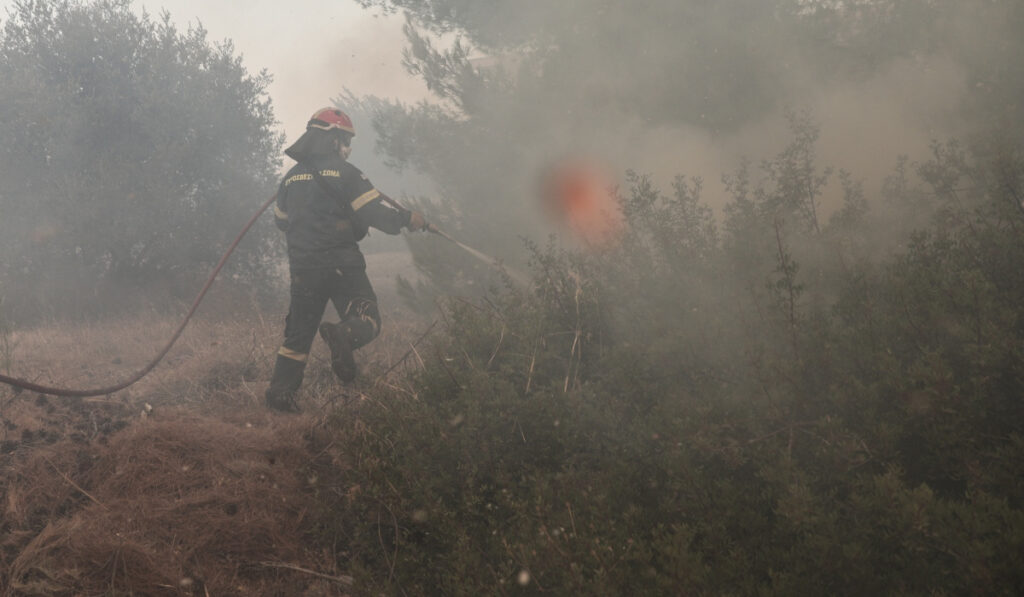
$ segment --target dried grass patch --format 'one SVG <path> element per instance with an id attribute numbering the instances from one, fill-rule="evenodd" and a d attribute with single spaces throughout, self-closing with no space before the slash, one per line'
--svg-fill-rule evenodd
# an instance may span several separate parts
<path id="1" fill-rule="evenodd" d="M 281 416 L 265 409 L 262 397 L 283 330 L 283 313 L 242 319 L 200 319 L 193 322 L 162 364 L 139 383 L 114 395 L 80 400 L 0 391 L 0 595 L 302 595 L 336 595 L 344 592 L 330 540 L 317 546 L 316 492 L 345 490 L 343 456 L 316 436 L 330 434 L 319 427 L 335 409 L 372 387 L 380 374 L 399 362 L 425 326 L 398 313 L 385 314 L 385 333 L 357 355 L 364 375 L 355 388 L 341 386 L 330 371 L 326 347 L 315 341 L 300 402 L 306 416 Z M 36 328 L 20 332 L 14 371 L 36 381 L 70 387 L 110 385 L 145 363 L 174 329 L 174 321 L 144 314 L 108 322 Z M 410 357 L 387 378 L 392 379 L 418 364 Z"/>
<path id="2" fill-rule="evenodd" d="M 278 418 L 270 426 L 243 426 L 177 411 L 138 423 L 102 442 L 94 442 L 84 447 L 66 441 L 32 452 L 5 475 L 4 538 L 0 544 L 7 595 L 101 594 L 118 591 L 144 595 L 174 592 L 209 594 L 302 594 L 296 589 L 323 582 L 313 575 L 266 565 L 272 561 L 315 568 L 322 558 L 306 546 L 317 479 L 311 467 L 317 447 L 305 418 Z"/>

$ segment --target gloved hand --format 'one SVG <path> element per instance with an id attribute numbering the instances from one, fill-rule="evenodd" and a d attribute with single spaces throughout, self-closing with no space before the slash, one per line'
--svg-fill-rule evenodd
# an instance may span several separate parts
<path id="1" fill-rule="evenodd" d="M 422 213 L 412 209 L 410 212 L 409 222 L 406 227 L 411 231 L 424 231 L 428 230 L 429 226 Z"/>

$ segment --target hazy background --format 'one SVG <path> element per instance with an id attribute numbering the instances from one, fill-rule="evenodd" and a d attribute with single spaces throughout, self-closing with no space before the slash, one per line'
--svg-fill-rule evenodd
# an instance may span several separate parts
<path id="1" fill-rule="evenodd" d="M 129 25 L 86 24 L 82 16 L 59 37 L 52 30 L 36 29 L 29 33 L 23 50 L 12 50 L 3 82 L 8 91 L 1 102 L 5 159 L 0 187 L 2 253 L 0 295 L 5 316 L 26 322 L 40 316 L 79 317 L 116 307 L 125 283 L 139 300 L 139 288 L 147 287 L 154 301 L 191 293 L 197 276 L 211 265 L 258 204 L 273 193 L 282 170 L 293 165 L 280 151 L 302 134 L 310 114 L 347 89 L 356 94 L 376 94 L 407 102 L 426 96 L 425 86 L 401 68 L 402 18 L 360 8 L 356 3 L 324 0 L 288 4 L 259 1 L 244 4 L 187 0 L 131 2 L 128 10 L 159 24 L 164 10 L 183 39 L 191 27 L 203 26 L 207 36 L 196 48 L 230 42 L 244 72 L 207 73 L 210 78 L 182 94 L 171 89 L 189 86 L 187 72 L 172 73 L 169 85 L 149 78 L 147 68 L 125 67 L 124 56 L 131 55 Z M 373 129 L 365 115 L 353 113 L 360 135 L 352 158 L 382 188 L 399 197 L 403 189 L 419 190 L 414 178 L 392 175 L 374 152 Z M 254 273 L 280 270 L 251 260 L 279 259 L 283 239 L 264 217 L 228 266 Z M 271 79 L 254 82 L 257 101 L 269 103 L 267 111 L 257 114 L 246 107 L 218 117 L 220 100 L 207 95 L 220 86 L 240 91 L 238 77 L 257 76 L 264 70 Z M 87 107 L 78 105 L 65 82 L 95 78 L 96 90 Z M 403 249 L 400 239 L 373 235 L 367 249 Z M 18 21 L 12 1 L 0 0 L 0 23 Z M 248 284 L 254 292 L 272 293 L 277 279 Z M 216 162 L 227 168 L 219 173 L 201 171 Z M 127 270 L 116 263 L 135 261 Z M 132 254 L 129 260 L 112 256 Z"/>
<path id="2" fill-rule="evenodd" d="M 431 97 L 423 81 L 402 67 L 404 15 L 376 7 L 363 8 L 354 0 L 307 0 L 290 3 L 286 9 L 274 0 L 254 0 L 241 8 L 232 3 L 195 0 L 138 0 L 133 5 L 137 11 L 146 10 L 156 19 L 165 9 L 180 28 L 201 24 L 212 41 L 230 40 L 251 73 L 266 69 L 273 78 L 267 89 L 287 144 L 299 137 L 312 110 L 329 103 L 347 89 L 357 97 L 370 96 L 412 103 Z M 801 108 L 809 109 L 821 124 L 820 154 L 824 163 L 847 168 L 868 179 L 890 168 L 899 154 L 920 154 L 931 139 L 958 132 L 955 114 L 969 81 L 963 66 L 940 55 L 896 60 L 858 81 L 822 83 L 797 63 L 780 65 L 791 96 Z M 664 184 L 680 172 L 704 177 L 711 195 L 722 193 L 718 175 L 734 168 L 741 156 L 759 156 L 775 148 L 785 133 L 782 116 L 776 110 L 737 129 L 715 134 L 704 127 L 668 122 L 650 123 L 627 112 L 614 112 L 613 126 L 571 131 L 557 139 L 545 139 L 552 157 L 571 151 L 591 151 L 617 164 L 651 173 Z M 371 132 L 364 125 L 352 160 L 381 176 L 380 158 L 373 156 Z M 671 63 L 659 63 L 655 46 L 651 62 L 635 64 L 638 80 L 653 76 L 671 76 Z M 506 24 L 514 33 L 530 19 L 519 16 Z M 601 77 L 597 58 L 588 68 Z M 632 32 L 628 22 L 621 27 L 625 37 Z M 608 39 L 610 46 L 633 41 Z M 568 109 L 564 106 L 546 106 L 547 111 Z M 1 0 L 0 9 L 6 10 L 11 0 Z M 540 19 L 545 11 L 535 11 Z"/>
<path id="3" fill-rule="evenodd" d="M 209 2 L 202 0 L 136 0 L 132 5 L 137 12 L 147 11 L 151 18 L 158 19 L 164 10 L 170 13 L 171 21 L 183 29 L 196 25 L 204 26 L 212 42 L 231 41 L 250 73 L 266 69 L 273 78 L 267 89 L 273 103 L 274 113 L 289 144 L 303 133 L 310 114 L 316 109 L 327 105 L 346 88 L 358 95 L 372 94 L 408 102 L 418 101 L 428 96 L 425 85 L 403 69 L 401 61 L 404 38 L 402 32 L 403 16 L 362 8 L 352 0 L 301 0 L 284 5 L 271 0 L 254 0 L 242 6 L 229 2 Z M 365 129 L 359 131 L 367 142 L 354 148 L 355 159 L 372 160 L 372 131 Z M 5 19 L 12 0 L 0 0 L 0 18 Z"/>
<path id="4" fill-rule="evenodd" d="M 284 4 L 271 0 L 254 0 L 243 5 L 229 2 L 208 2 L 201 0 L 140 0 L 134 4 L 156 17 L 165 9 L 181 27 L 198 23 L 207 29 L 212 40 L 231 39 L 250 71 L 268 70 L 274 79 L 268 88 L 276 114 L 289 143 L 301 135 L 312 111 L 327 105 L 346 88 L 357 94 L 371 94 L 411 101 L 423 98 L 427 92 L 422 82 L 406 73 L 401 65 L 401 50 L 403 46 L 402 17 L 364 10 L 351 0 L 305 0 Z M 368 151 L 356 146 L 356 155 L 365 158 Z"/>
<path id="5" fill-rule="evenodd" d="M 201 23 L 212 41 L 230 40 L 251 73 L 266 69 L 274 79 L 267 88 L 287 143 L 300 136 L 310 113 L 348 89 L 357 97 L 369 95 L 411 103 L 431 97 L 421 78 L 409 74 L 402 65 L 404 15 L 361 6 L 354 0 L 307 0 L 289 3 L 287 9 L 274 0 L 253 0 L 241 8 L 233 3 L 196 0 L 137 0 L 134 9 L 148 11 L 155 19 L 165 9 L 182 29 Z M 967 72 L 953 61 L 932 57 L 895 61 L 867 79 L 821 86 L 813 76 L 800 74 L 799 65 L 785 65 L 791 86 L 802 107 L 809 108 L 822 125 L 821 154 L 824 162 L 848 168 L 865 177 L 888 169 L 899 154 L 915 154 L 926 148 L 929 139 L 956 131 L 954 115 L 967 85 Z M 620 163 L 655 174 L 665 183 L 681 170 L 704 176 L 713 193 L 721 189 L 717 184 L 719 173 L 733 169 L 741 156 L 757 156 L 777 146 L 777 139 L 785 134 L 782 116 L 776 113 L 735 131 L 715 135 L 700 127 L 659 123 L 655 127 L 620 113 L 619 126 L 609 127 L 607 137 L 595 130 L 574 139 L 563 137 L 563 147 L 552 147 L 551 155 L 588 146 Z M 371 155 L 370 131 L 363 129 L 361 141 L 355 146 L 353 162 L 369 162 L 371 170 L 379 160 Z M 637 65 L 637 69 L 655 72 L 670 65 L 654 63 Z M 6 12 L 11 0 L 0 0 L 0 10 Z M 510 29 L 521 25 L 511 20 Z"/>
<path id="6" fill-rule="evenodd" d="M 285 5 L 261 0 L 243 6 L 185 0 L 113 4 L 159 21 L 164 9 L 182 34 L 198 23 L 207 30 L 207 43 L 230 39 L 247 76 L 269 75 L 257 83 L 264 122 L 258 159 L 281 160 L 266 169 L 275 175 L 292 164 L 279 151 L 298 137 L 312 111 L 340 97 L 359 129 L 352 159 L 385 192 L 424 210 L 428 217 L 465 242 L 492 255 L 524 263 L 523 239 L 544 239 L 550 230 L 538 198 L 539 175 L 552 163 L 568 156 L 588 158 L 606 166 L 609 176 L 625 186 L 627 169 L 650 176 L 656 187 L 668 193 L 677 175 L 703 179 L 702 199 L 718 216 L 732 197 L 723 179 L 748 159 L 754 185 L 771 176 L 760 165 L 783 151 L 794 136 L 785 114 L 803 114 L 815 132 L 811 159 L 820 173 L 829 172 L 815 198 L 824 218 L 839 207 L 844 193 L 837 171 L 848 170 L 871 201 L 903 155 L 918 163 L 929 158 L 931 141 L 971 136 L 984 128 L 1008 130 L 998 120 L 1020 121 L 1020 9 L 1011 2 L 960 3 L 944 0 L 826 2 L 805 0 L 695 2 L 579 0 L 561 2 L 437 0 L 318 0 Z M 80 148 L 117 149 L 121 132 L 97 123 L 132 110 L 144 112 L 134 95 L 150 72 L 108 58 L 132 45 L 113 29 L 83 34 L 47 67 L 35 58 L 67 39 L 40 28 L 35 46 L 11 52 L 21 77 L 54 85 L 39 96 L 74 103 L 77 78 L 93 78 L 92 106 L 75 111 L 83 130 L 70 135 L 64 125 L 40 144 L 32 165 L 41 171 L 25 198 L 51 183 L 50 146 L 69 152 L 63 171 L 95 154 Z M 129 165 L 137 150 L 108 158 L 127 174 L 125 181 L 47 189 L 55 206 L 72 195 L 148 197 L 150 207 L 191 201 L 192 165 L 170 168 L 150 189 L 130 177 L 161 160 Z M 445 291 L 458 279 L 473 279 L 470 256 L 436 250 L 436 237 L 411 241 L 418 266 Z M 8 116 L 11 161 L 24 154 L 17 139 L 39 139 L 39 103 L 10 92 Z M 236 201 L 240 213 L 273 191 L 270 175 L 243 191 L 217 174 L 200 198 L 219 208 Z M 178 96 L 173 86 L 188 77 L 175 72 L 146 92 L 180 114 L 163 125 L 172 136 L 202 120 L 184 108 L 201 90 Z M 26 223 L 64 218 L 84 236 L 95 235 L 85 222 L 38 201 L 21 203 Z M 217 133 L 209 156 L 216 161 L 255 136 L 237 131 Z M 126 132 L 146 152 L 178 146 L 164 138 Z M 89 218 L 101 213 L 77 199 L 70 204 Z M 198 67 L 214 88 L 229 78 Z M 140 214 L 174 245 L 167 225 Z M 70 243 L 60 249 L 69 261 L 78 260 L 77 245 Z M 181 145 L 198 154 L 207 150 L 192 137 Z M 95 265 L 103 272 L 109 257 L 97 246 Z M 102 178 L 103 165 L 73 167 Z M 216 227 L 218 236 L 234 226 L 234 216 Z M 38 241 L 40 258 L 58 250 Z M 146 240 L 131 240 L 121 251 L 130 252 Z M 224 240 L 201 231 L 213 248 Z M 240 128 L 251 117 L 236 112 Z M 61 238 L 61 225 L 53 224 L 53 238 Z M 215 123 L 225 117 L 205 112 Z"/>

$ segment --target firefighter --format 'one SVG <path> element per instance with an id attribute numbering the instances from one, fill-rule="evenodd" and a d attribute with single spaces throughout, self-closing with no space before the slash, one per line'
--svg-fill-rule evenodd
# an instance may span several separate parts
<path id="1" fill-rule="evenodd" d="M 357 376 L 353 351 L 367 344 L 380 333 L 381 320 L 374 291 L 365 271 L 366 263 L 358 245 L 370 226 L 389 234 L 398 234 L 403 227 L 413 232 L 429 228 L 421 213 L 400 208 L 377 190 L 360 170 L 347 161 L 355 131 L 351 120 L 342 110 L 324 107 L 312 116 L 305 132 L 285 153 L 297 162 L 280 182 L 275 209 L 275 223 L 286 235 L 290 274 L 290 307 L 285 321 L 284 342 L 278 352 L 270 385 L 265 395 L 268 406 L 276 410 L 296 411 L 294 396 L 301 384 L 310 348 L 318 330 L 330 349 L 332 369 L 340 381 L 351 382 Z M 341 317 L 340 323 L 320 323 L 329 299 Z"/>

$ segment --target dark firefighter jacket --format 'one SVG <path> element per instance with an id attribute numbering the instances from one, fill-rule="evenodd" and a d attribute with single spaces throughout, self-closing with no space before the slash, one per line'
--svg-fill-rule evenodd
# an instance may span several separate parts
<path id="1" fill-rule="evenodd" d="M 365 267 L 365 261 L 357 242 L 364 237 L 371 226 L 389 234 L 398 234 L 409 222 L 410 212 L 396 210 L 382 203 L 380 194 L 360 170 L 338 156 L 333 156 L 296 164 L 285 176 L 280 184 L 275 209 L 276 223 L 286 234 L 289 262 L 292 269 Z M 331 189 L 329 193 L 312 174 L 314 168 L 319 172 L 321 180 Z"/>

